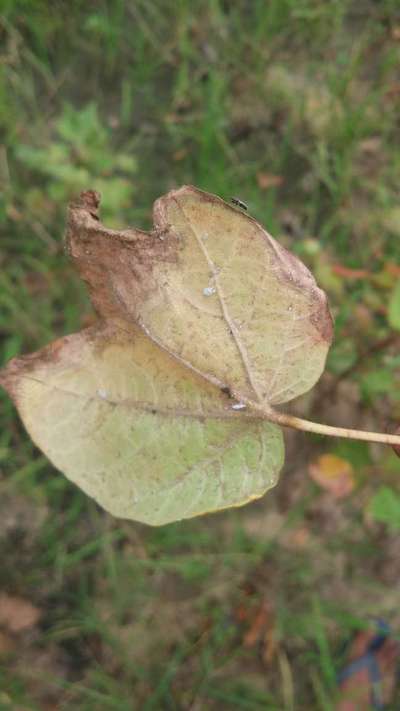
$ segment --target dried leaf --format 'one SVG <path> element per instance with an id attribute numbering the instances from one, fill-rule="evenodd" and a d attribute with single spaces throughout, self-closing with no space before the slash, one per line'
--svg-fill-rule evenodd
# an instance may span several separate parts
<path id="1" fill-rule="evenodd" d="M 391 28 L 391 37 L 396 41 L 400 41 L 400 26 L 398 25 L 396 25 Z"/>
<path id="2" fill-rule="evenodd" d="M 0 626 L 11 632 L 20 632 L 35 626 L 40 618 L 41 612 L 38 608 L 32 605 L 29 601 L 22 598 L 9 595 L 2 593 L 0 596 Z"/>
<path id="3" fill-rule="evenodd" d="M 89 288 L 93 303 L 102 320 L 99 325 L 62 339 L 31 356 L 15 359 L 0 374 L 0 382 L 8 389 L 33 440 L 57 467 L 112 514 L 156 525 L 244 503 L 258 497 L 275 484 L 283 459 L 282 433 L 275 425 L 258 419 L 240 402 L 283 403 L 310 389 L 322 372 L 332 335 L 332 324 L 325 295 L 302 263 L 275 242 L 256 221 L 216 197 L 188 186 L 161 197 L 154 206 L 154 230 L 149 233 L 133 229 L 119 231 L 106 229 L 98 220 L 99 195 L 88 190 L 70 210 L 67 234 L 67 248 Z"/>
<path id="4" fill-rule="evenodd" d="M 283 176 L 262 172 L 257 172 L 257 181 L 258 185 L 261 190 L 266 190 L 272 187 L 280 187 L 284 182 Z"/>
<path id="5" fill-rule="evenodd" d="M 189 152 L 190 151 L 186 148 L 181 148 L 174 152 L 172 158 L 173 156 L 173 160 L 177 162 L 181 161 L 185 158 L 186 158 Z"/>
<path id="6" fill-rule="evenodd" d="M 175 360 L 133 327 L 127 332 L 116 326 L 106 325 L 91 328 L 59 340 L 36 354 L 13 360 L 7 370 L 5 384 L 16 403 L 24 423 L 32 438 L 55 465 L 113 515 L 158 525 L 230 506 L 238 506 L 261 496 L 274 485 L 283 462 L 283 444 L 281 430 L 273 424 L 249 417 L 233 409 L 229 397 Z"/>
<path id="7" fill-rule="evenodd" d="M 389 261 L 387 261 L 384 266 L 385 270 L 391 275 L 396 278 L 400 278 L 400 265 L 398 265 Z"/>
<path id="8" fill-rule="evenodd" d="M 349 268 L 344 265 L 338 264 L 333 264 L 332 267 L 332 271 L 337 275 L 344 278 L 352 279 L 357 280 L 362 279 L 371 279 L 372 274 L 366 270 L 360 269 L 355 269 Z"/>
<path id="9" fill-rule="evenodd" d="M 2 660 L 14 651 L 16 642 L 11 636 L 5 633 L 0 630 L 0 660 Z M 1 695 L 0 700 L 1 702 Z"/>
<path id="10" fill-rule="evenodd" d="M 350 462 L 338 456 L 331 454 L 323 454 L 310 464 L 309 471 L 311 478 L 323 488 L 331 493 L 334 498 L 339 499 L 348 496 L 354 489 L 356 482 L 353 468 Z"/>
<path id="11" fill-rule="evenodd" d="M 241 396 L 272 404 L 284 403 L 309 390 L 321 376 L 332 337 L 332 323 L 325 294 L 318 288 L 312 275 L 300 261 L 276 242 L 255 220 L 215 196 L 186 185 L 157 200 L 154 207 L 154 232 L 147 234 L 138 230 L 108 231 L 94 217 L 98 197 L 93 192 L 85 195 L 82 203 L 71 210 L 67 239 L 69 250 L 90 290 L 93 303 L 104 318 L 124 321 L 126 329 L 134 322 L 138 323 L 151 339 L 162 346 L 182 362 L 221 387 L 229 388 L 240 401 Z"/>
<path id="12" fill-rule="evenodd" d="M 298 527 L 293 529 L 289 529 L 283 536 L 281 540 L 281 545 L 286 548 L 290 550 L 304 550 L 309 546 L 311 541 L 311 537 L 309 529 L 304 525 Z"/>
<path id="13" fill-rule="evenodd" d="M 253 647 L 259 642 L 262 635 L 265 634 L 265 629 L 270 622 L 271 614 L 271 606 L 266 600 L 262 600 L 259 604 L 256 609 L 252 611 L 249 622 L 249 627 L 243 637 L 243 647 Z"/>

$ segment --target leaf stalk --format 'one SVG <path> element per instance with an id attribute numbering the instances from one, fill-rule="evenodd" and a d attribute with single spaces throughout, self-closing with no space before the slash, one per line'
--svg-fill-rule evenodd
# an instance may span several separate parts
<path id="1" fill-rule="evenodd" d="M 312 433 L 341 438 L 365 441 L 379 443 L 394 446 L 400 446 L 400 435 L 385 433 L 372 432 L 348 428 L 338 427 L 315 422 L 285 413 L 282 413 L 267 405 L 255 402 L 250 399 L 240 396 L 241 401 L 246 404 L 249 408 L 256 411 L 266 419 L 280 425 L 294 429 Z"/>

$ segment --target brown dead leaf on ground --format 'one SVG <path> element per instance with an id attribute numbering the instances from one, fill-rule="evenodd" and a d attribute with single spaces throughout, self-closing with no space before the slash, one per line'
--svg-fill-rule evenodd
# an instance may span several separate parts
<path id="1" fill-rule="evenodd" d="M 0 630 L 0 659 L 6 657 L 14 651 L 16 642 L 11 636 Z"/>
<path id="2" fill-rule="evenodd" d="M 258 185 L 261 190 L 266 190 L 273 187 L 279 187 L 283 185 L 284 181 L 283 176 L 264 172 L 257 172 L 257 181 Z"/>
<path id="3" fill-rule="evenodd" d="M 329 492 L 334 498 L 339 499 L 346 497 L 354 490 L 356 483 L 353 467 L 350 462 L 342 458 L 332 454 L 323 454 L 309 464 L 309 476 L 322 488 Z"/>
<path id="4" fill-rule="evenodd" d="M 24 547 L 29 548 L 35 543 L 40 530 L 48 514 L 48 509 L 44 503 L 16 493 L 11 485 L 8 487 L 3 487 L 0 502 L 0 541 L 12 536 L 17 532 L 20 538 L 20 546 L 23 542 Z"/>
<path id="5" fill-rule="evenodd" d="M 400 277 L 400 265 L 394 263 L 389 261 L 385 263 L 385 267 L 384 268 L 393 276 L 397 278 Z"/>
<path id="6" fill-rule="evenodd" d="M 271 609 L 270 605 L 266 600 L 262 600 L 256 608 L 255 610 L 252 610 L 248 620 L 249 626 L 243 637 L 243 647 L 253 647 L 259 642 L 265 630 L 265 628 L 269 620 L 271 613 Z"/>
<path id="7" fill-rule="evenodd" d="M 74 704 L 76 690 L 72 685 L 64 689 L 56 681 L 72 679 L 76 668 L 76 660 L 67 654 L 62 647 L 46 638 L 46 644 L 21 644 L 18 648 L 18 653 L 15 657 L 14 672 L 17 678 L 21 679 L 26 690 L 26 696 L 30 702 L 29 711 L 33 708 L 43 711 L 51 711 L 62 708 L 79 709 L 80 705 Z M 80 677 L 85 683 L 85 664 L 81 664 L 79 671 Z"/>
<path id="8" fill-rule="evenodd" d="M 309 547 L 310 543 L 312 542 L 311 535 L 309 530 L 306 525 L 301 525 L 294 529 L 290 529 L 286 532 L 284 534 L 281 539 L 281 545 L 287 549 L 295 551 L 298 550 L 304 550 Z"/>
<path id="9" fill-rule="evenodd" d="M 243 588 L 243 596 L 240 603 L 236 608 L 234 612 L 234 617 L 241 627 L 245 628 L 242 638 L 242 644 L 244 648 L 252 648 L 256 646 L 261 646 L 261 656 L 265 665 L 269 665 L 275 655 L 278 646 L 277 637 L 275 629 L 275 618 L 273 606 L 270 600 L 264 597 L 260 599 L 255 593 L 255 589 L 250 581 Z"/>
<path id="10" fill-rule="evenodd" d="M 343 278 L 359 280 L 360 279 L 370 279 L 373 275 L 366 270 L 360 269 L 353 269 L 337 263 L 332 265 L 332 271 L 337 275 Z"/>
<path id="11" fill-rule="evenodd" d="M 173 153 L 172 157 L 175 162 L 179 162 L 186 158 L 190 151 L 186 148 L 182 148 L 177 150 Z"/>
<path id="12" fill-rule="evenodd" d="M 0 626 L 9 631 L 15 633 L 22 632 L 35 626 L 39 620 L 42 614 L 41 610 L 28 601 L 23 598 L 2 593 L 0 596 Z"/>

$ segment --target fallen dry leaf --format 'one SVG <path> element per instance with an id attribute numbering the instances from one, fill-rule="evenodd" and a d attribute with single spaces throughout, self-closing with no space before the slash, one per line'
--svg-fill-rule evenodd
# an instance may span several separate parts
<path id="1" fill-rule="evenodd" d="M 249 621 L 249 627 L 243 637 L 243 647 L 251 647 L 257 644 L 263 636 L 264 637 L 266 628 L 270 621 L 271 613 L 271 606 L 266 600 L 262 600 L 255 610 L 252 610 Z"/>
<path id="2" fill-rule="evenodd" d="M 309 465 L 309 473 L 312 478 L 319 486 L 331 493 L 334 498 L 339 499 L 347 496 L 354 490 L 356 483 L 353 467 L 350 462 L 342 458 L 332 454 L 325 454 L 320 456 Z"/>
<path id="3" fill-rule="evenodd" d="M 392 262 L 386 262 L 384 268 L 393 276 L 397 278 L 400 278 L 400 265 L 398 265 Z"/>
<path id="4" fill-rule="evenodd" d="M 305 525 L 292 529 L 288 529 L 281 539 L 281 544 L 286 548 L 290 550 L 303 550 L 309 546 L 311 541 L 311 537 L 309 529 Z"/>
<path id="5" fill-rule="evenodd" d="M 235 619 L 242 626 L 246 626 L 247 628 L 242 637 L 242 643 L 244 647 L 250 648 L 260 644 L 261 650 L 261 657 L 265 665 L 269 665 L 274 657 L 278 647 L 275 618 L 273 607 L 270 601 L 266 599 L 253 598 L 255 590 L 251 584 L 243 588 L 244 595 L 242 601 L 236 608 L 234 612 Z"/>
<path id="6" fill-rule="evenodd" d="M 355 279 L 355 280 L 362 279 L 370 279 L 373 275 L 369 272 L 365 270 L 359 269 L 355 269 L 349 268 L 344 265 L 338 264 L 334 264 L 332 267 L 332 271 L 337 275 L 344 278 Z"/>
<path id="7" fill-rule="evenodd" d="M 391 28 L 391 37 L 396 41 L 400 41 L 400 26 L 398 25 L 396 25 Z"/>
<path id="8" fill-rule="evenodd" d="M 3 592 L 0 596 L 0 626 L 11 632 L 17 633 L 31 628 L 35 626 L 39 620 L 41 615 L 41 611 L 27 600 L 19 597 L 8 595 Z"/>
<path id="9" fill-rule="evenodd" d="M 0 659 L 6 657 L 14 651 L 16 643 L 16 639 L 11 636 L 0 630 Z"/>
<path id="10" fill-rule="evenodd" d="M 179 162 L 183 160 L 189 153 L 189 150 L 186 148 L 182 148 L 177 150 L 173 153 L 173 159 L 175 162 Z"/>
<path id="11" fill-rule="evenodd" d="M 239 400 L 241 396 L 272 404 L 287 402 L 310 389 L 322 374 L 332 337 L 332 322 L 325 294 L 318 288 L 312 275 L 299 260 L 276 242 L 257 221 L 217 197 L 190 186 L 185 186 L 157 200 L 154 207 L 154 230 L 150 233 L 135 230 L 115 231 L 106 229 L 96 218 L 99 195 L 87 192 L 78 204 L 71 209 L 67 237 L 68 249 L 90 291 L 93 304 L 104 319 L 119 320 L 128 331 L 134 321 L 155 342 L 213 383 L 231 390 Z"/>
<path id="12" fill-rule="evenodd" d="M 258 185 L 261 190 L 266 190 L 272 187 L 280 187 L 284 182 L 283 176 L 262 172 L 257 172 L 257 181 Z"/>

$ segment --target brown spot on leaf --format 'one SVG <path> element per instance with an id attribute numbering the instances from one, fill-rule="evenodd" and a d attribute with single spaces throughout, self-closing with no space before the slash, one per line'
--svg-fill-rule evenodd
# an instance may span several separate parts
<path id="1" fill-rule="evenodd" d="M 69 208 L 65 246 L 87 287 L 101 322 L 90 329 L 55 342 L 35 355 L 13 360 L 0 377 L 16 401 L 23 420 L 34 441 L 62 471 L 113 514 L 158 525 L 225 506 L 241 505 L 259 496 L 274 484 L 282 459 L 281 431 L 270 423 L 257 421 L 251 402 L 274 404 L 285 403 L 312 387 L 324 368 L 332 327 L 326 298 L 305 266 L 279 244 L 254 220 L 217 197 L 186 185 L 160 198 L 154 205 L 154 229 L 148 233 L 137 229 L 111 230 L 98 220 L 100 196 L 95 190 L 85 191 Z M 260 457 L 250 459 L 245 488 L 241 471 L 227 494 L 223 473 L 243 435 L 247 443 L 250 433 Z M 145 436 L 149 413 L 153 415 L 158 447 Z M 221 471 L 219 491 L 212 484 L 216 470 Z M 230 407 L 227 397 L 233 395 L 236 403 Z M 217 420 L 219 425 L 210 427 L 208 421 Z M 99 423 L 105 436 L 98 437 Z M 194 434 L 199 445 L 191 446 Z M 70 439 L 75 446 L 64 447 Z"/>
<path id="2" fill-rule="evenodd" d="M 66 233 L 66 249 L 88 287 L 92 302 L 97 312 L 104 318 L 131 321 L 137 317 L 137 306 L 160 288 L 153 274 L 153 267 L 161 262 L 172 262 L 177 260 L 178 243 L 171 230 L 164 232 L 163 239 L 159 239 L 153 232 L 148 233 L 138 229 L 117 230 L 107 229 L 96 219 L 101 196 L 95 191 L 87 191 L 81 194 L 78 201 L 70 205 Z"/>
<path id="3" fill-rule="evenodd" d="M 88 190 L 80 193 L 79 198 L 75 202 L 71 204 L 71 208 L 82 209 L 87 210 L 92 216 L 97 214 L 99 209 L 101 198 L 100 193 L 94 190 Z"/>
<path id="4" fill-rule="evenodd" d="M 213 383 L 225 383 L 231 390 L 240 391 L 247 397 L 267 393 L 266 398 L 275 403 L 291 399 L 310 387 L 320 375 L 332 334 L 332 323 L 325 295 L 318 288 L 313 277 L 300 260 L 278 244 L 256 220 L 242 213 L 220 198 L 191 186 L 183 186 L 158 199 L 153 208 L 154 229 L 149 233 L 134 229 L 112 230 L 103 226 L 97 218 L 100 196 L 94 191 L 87 191 L 70 207 L 66 239 L 67 248 L 89 290 L 93 305 L 102 318 L 125 324 L 129 330 L 135 322 L 158 344 Z M 280 352 L 287 352 L 293 353 L 286 361 L 291 370 L 285 377 L 275 380 L 272 391 L 257 382 L 271 376 Z M 300 342 L 319 348 L 312 368 L 300 380 L 297 374 L 306 356 L 304 349 L 296 351 Z M 263 340 L 273 343 L 272 366 L 261 358 Z M 220 273 L 229 269 L 230 283 L 218 287 Z M 215 296 L 206 307 L 202 299 L 206 289 Z M 242 261 L 253 279 L 243 280 Z M 231 306 L 241 312 L 238 318 L 230 314 Z M 247 312 L 253 315 L 254 321 L 246 319 Z M 281 360 L 281 372 L 286 364 Z M 294 391 L 289 382 L 296 383 Z"/>
<path id="5" fill-rule="evenodd" d="M 311 315 L 310 320 L 316 330 L 320 335 L 322 340 L 329 344 L 332 342 L 334 329 L 333 319 L 329 309 L 327 298 L 324 292 L 319 289 L 316 295 L 316 308 L 315 313 Z"/>

